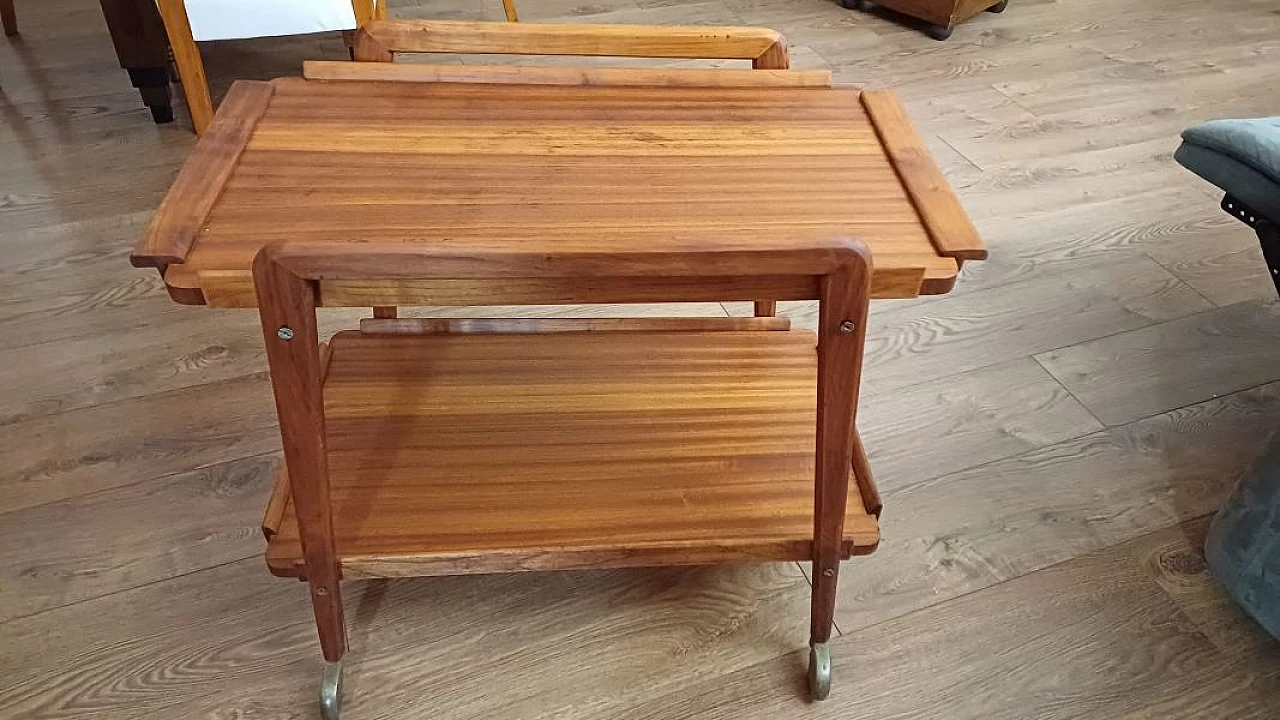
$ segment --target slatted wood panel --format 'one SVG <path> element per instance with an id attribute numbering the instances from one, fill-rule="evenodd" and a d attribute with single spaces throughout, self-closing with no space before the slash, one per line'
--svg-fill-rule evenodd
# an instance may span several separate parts
<path id="1" fill-rule="evenodd" d="M 324 395 L 335 540 L 346 577 L 436 574 L 732 560 L 797 560 L 810 558 L 813 524 L 816 339 L 809 332 L 635 332 L 549 335 L 335 336 Z M 291 504 L 268 548 L 268 565 L 278 574 L 295 574 L 301 553 Z M 867 552 L 878 543 L 877 521 L 864 510 L 856 491 L 851 491 L 843 555 Z"/>
<path id="2" fill-rule="evenodd" d="M 285 78 L 275 82 L 276 92 L 184 263 L 171 266 L 165 277 L 174 288 L 218 288 L 194 299 L 231 305 L 253 304 L 246 270 L 255 251 L 270 240 L 417 241 L 470 248 L 545 247 L 564 250 L 609 247 L 680 247 L 694 241 L 777 242 L 780 232 L 795 240 L 856 235 L 871 246 L 878 278 L 872 289 L 882 298 L 949 290 L 957 271 L 956 260 L 937 251 L 864 110 L 857 91 L 823 88 L 544 87 L 519 85 L 320 82 Z M 417 290 L 401 304 L 451 303 L 459 297 Z"/>

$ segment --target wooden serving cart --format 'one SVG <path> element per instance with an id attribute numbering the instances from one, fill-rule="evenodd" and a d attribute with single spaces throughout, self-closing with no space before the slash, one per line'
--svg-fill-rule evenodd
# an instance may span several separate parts
<path id="1" fill-rule="evenodd" d="M 831 689 L 830 640 L 839 562 L 877 547 L 880 504 L 854 424 L 868 301 L 949 291 L 962 261 L 986 256 L 982 244 L 891 93 L 832 87 L 828 73 L 786 71 L 786 44 L 773 32 L 759 29 L 516 25 L 397 21 L 372 23 L 358 33 L 357 54 L 385 62 L 401 51 L 732 58 L 750 60 L 757 69 L 430 66 L 377 63 L 307 63 L 303 78 L 235 84 L 132 255 L 135 266 L 157 267 L 177 302 L 260 309 L 286 459 L 264 521 L 269 569 L 308 582 L 326 665 L 320 692 L 325 718 L 337 718 L 345 641 L 341 579 L 673 564 L 809 560 L 813 563 L 810 684 L 817 699 Z M 671 302 L 755 300 L 753 318 L 431 319 L 397 317 L 396 306 Z M 375 306 L 375 317 L 320 344 L 316 307 Z M 772 313 L 777 300 L 819 300 L 818 331 L 798 331 Z"/>

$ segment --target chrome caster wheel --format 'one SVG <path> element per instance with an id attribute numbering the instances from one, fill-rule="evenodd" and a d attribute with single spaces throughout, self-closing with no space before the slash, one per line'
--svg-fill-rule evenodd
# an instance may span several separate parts
<path id="1" fill-rule="evenodd" d="M 811 647 L 808 672 L 809 687 L 812 699 L 819 701 L 827 699 L 830 693 L 832 680 L 832 671 L 830 650 L 828 643 L 813 643 Z"/>
<path id="2" fill-rule="evenodd" d="M 986 12 L 995 13 L 1001 13 L 1005 11 L 1008 5 L 1009 0 L 1002 0 L 994 5 L 986 9 Z"/>
<path id="3" fill-rule="evenodd" d="M 341 661 L 336 662 L 326 662 L 323 669 L 319 700 L 322 720 L 339 720 L 342 699 L 341 695 L 343 672 L 343 667 Z"/>
<path id="4" fill-rule="evenodd" d="M 949 27 L 937 25 L 931 25 L 926 28 L 926 33 L 932 38 L 939 41 L 943 41 L 948 39 L 952 35 L 953 29 Z"/>

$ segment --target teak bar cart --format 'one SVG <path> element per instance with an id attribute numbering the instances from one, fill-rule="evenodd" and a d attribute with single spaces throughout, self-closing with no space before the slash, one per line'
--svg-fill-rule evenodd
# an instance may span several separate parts
<path id="1" fill-rule="evenodd" d="M 786 70 L 786 44 L 772 31 L 744 28 L 556 26 L 395 21 L 372 23 L 358 33 L 357 56 L 386 61 L 401 52 L 481 52 L 743 59 L 758 69 L 431 66 L 383 62 L 306 64 L 304 77 L 234 85 L 133 253 L 134 265 L 159 268 L 172 297 L 180 303 L 260 308 L 286 459 L 264 520 L 269 569 L 308 582 L 325 661 L 320 703 L 325 718 L 337 718 L 345 640 L 341 579 L 673 564 L 812 560 L 810 685 L 817 699 L 830 691 L 830 638 L 839 562 L 877 547 L 880 504 L 854 424 L 868 301 L 949 291 L 963 261 L 986 257 L 982 243 L 891 92 L 833 87 L 826 72 Z M 756 301 L 753 318 L 465 319 L 397 317 L 397 306 L 735 301 Z M 374 306 L 374 317 L 320 345 L 316 307 Z M 820 301 L 818 332 L 798 331 L 773 313 L 776 300 Z"/>

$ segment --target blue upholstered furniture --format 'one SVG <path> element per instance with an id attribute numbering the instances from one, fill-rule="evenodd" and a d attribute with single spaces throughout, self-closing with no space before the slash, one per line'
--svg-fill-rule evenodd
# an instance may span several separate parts
<path id="1" fill-rule="evenodd" d="M 1253 465 L 1240 479 L 1210 527 L 1205 549 L 1207 562 L 1213 575 L 1220 580 L 1237 603 L 1275 637 L 1280 638 L 1280 433 L 1275 433 Z"/>
<path id="2" fill-rule="evenodd" d="M 1208 566 L 1235 600 L 1270 633 L 1280 639 L 1280 432 L 1274 433 L 1252 467 L 1242 476 L 1210 527 L 1205 549 Z M 1222 207 L 1257 231 L 1268 268 L 1280 294 L 1280 117 L 1245 120 L 1218 120 L 1187 129 L 1175 157 L 1182 165 L 1225 191 Z"/>
<path id="3" fill-rule="evenodd" d="M 1175 159 L 1185 167 L 1225 191 L 1222 208 L 1255 229 L 1258 235 L 1266 262 L 1278 294 L 1280 294 L 1280 117 L 1216 120 L 1193 127 L 1183 132 L 1183 142 L 1175 154 Z"/>

